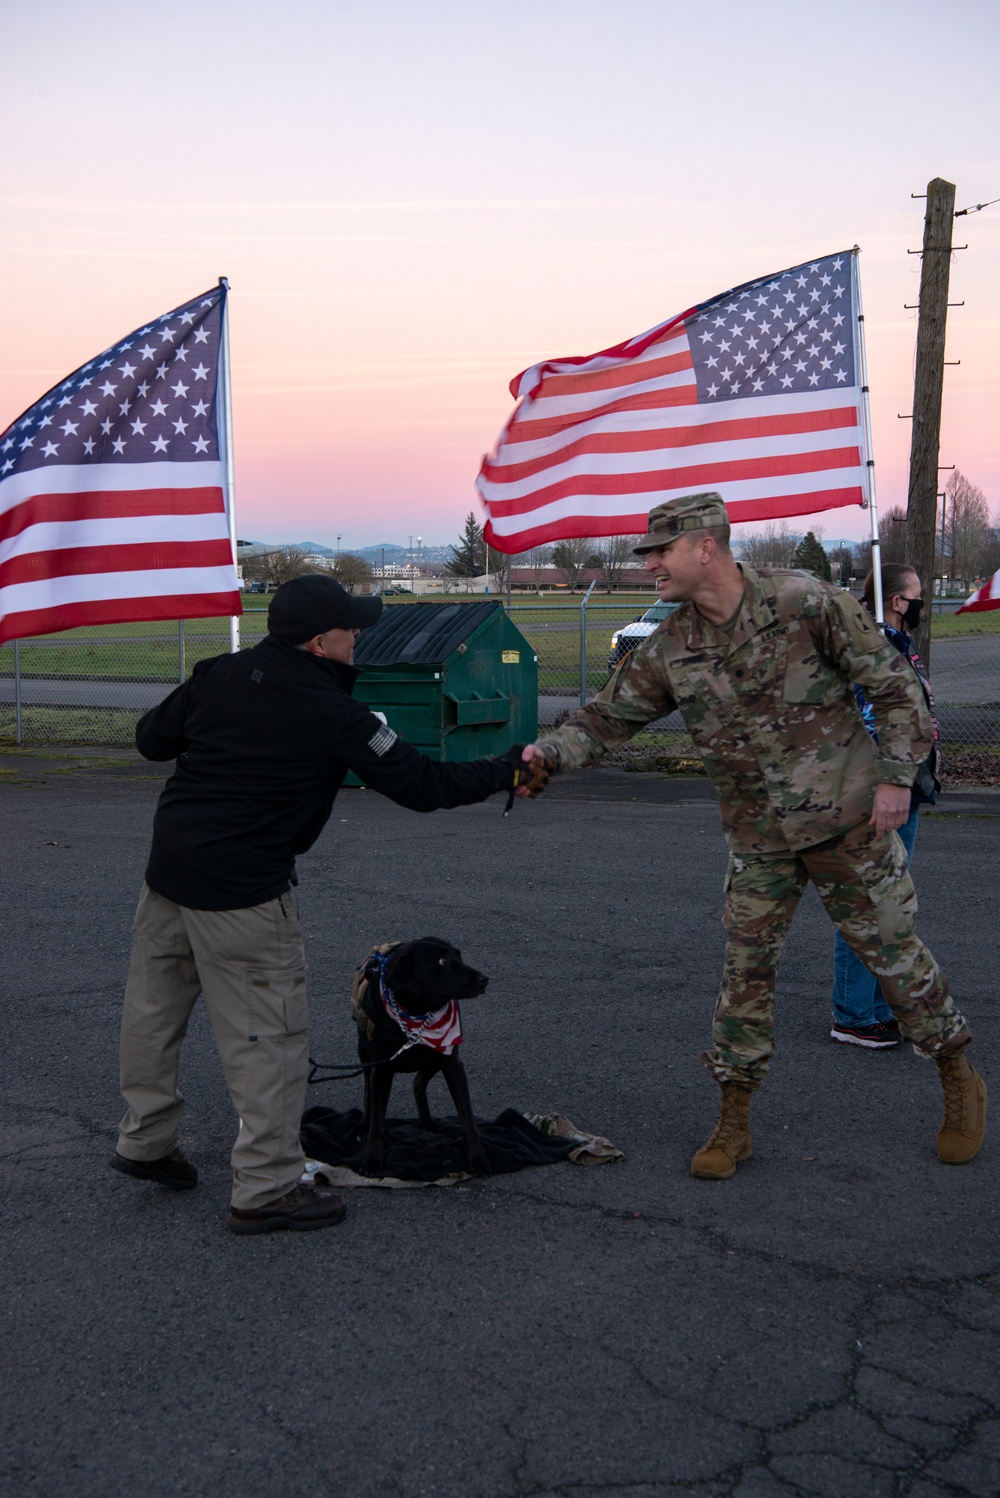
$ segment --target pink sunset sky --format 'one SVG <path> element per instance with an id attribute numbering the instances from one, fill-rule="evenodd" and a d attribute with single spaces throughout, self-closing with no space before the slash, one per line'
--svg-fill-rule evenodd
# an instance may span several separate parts
<path id="1" fill-rule="evenodd" d="M 273 5 L 254 1 L 40 0 L 6 11 L 1 119 L 5 143 L 0 250 L 0 429 L 60 377 L 137 324 L 230 277 L 239 534 L 250 538 L 360 544 L 453 541 L 475 499 L 474 475 L 510 410 L 509 378 L 538 358 L 595 352 L 744 280 L 860 243 L 880 507 L 905 501 L 912 389 L 917 292 L 923 204 L 910 198 L 937 174 L 957 183 L 957 207 L 1000 196 L 997 0 L 847 0 L 843 3 L 640 0 L 381 0 Z M 1000 502 L 997 355 L 1000 204 L 957 221 L 952 283 L 948 359 L 941 455 Z M 868 517 L 856 508 L 815 517 L 829 537 L 864 535 Z"/>

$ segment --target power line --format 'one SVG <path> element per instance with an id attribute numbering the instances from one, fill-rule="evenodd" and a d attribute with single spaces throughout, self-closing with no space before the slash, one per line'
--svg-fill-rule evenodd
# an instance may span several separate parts
<path id="1" fill-rule="evenodd" d="M 978 212 L 989 206 L 993 205 L 1000 202 L 1000 197 L 989 202 L 977 203 L 976 205 L 955 211 L 955 218 Z"/>

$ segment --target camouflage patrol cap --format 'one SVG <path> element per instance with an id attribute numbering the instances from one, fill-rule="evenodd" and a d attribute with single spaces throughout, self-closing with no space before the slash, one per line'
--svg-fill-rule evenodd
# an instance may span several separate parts
<path id="1" fill-rule="evenodd" d="M 683 533 L 711 527 L 729 527 L 729 519 L 721 495 L 716 492 L 703 492 L 678 498 L 655 507 L 649 513 L 646 539 L 634 548 L 635 555 L 643 555 L 654 549 L 668 545 Z"/>

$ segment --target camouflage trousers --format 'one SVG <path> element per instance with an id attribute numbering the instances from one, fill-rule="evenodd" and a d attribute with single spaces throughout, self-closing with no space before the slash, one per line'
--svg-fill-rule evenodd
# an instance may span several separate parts
<path id="1" fill-rule="evenodd" d="M 701 1058 L 717 1078 L 755 1089 L 764 1080 L 774 1045 L 774 995 L 779 953 L 800 899 L 810 879 L 843 939 L 876 977 L 903 1034 L 921 1051 L 931 1056 L 960 1049 L 972 1037 L 963 1017 L 954 1006 L 947 981 L 932 955 L 913 931 L 917 902 L 903 846 L 896 833 L 879 835 L 865 822 L 838 837 L 788 855 L 731 856 L 727 873 L 724 924 L 728 934 L 722 983 L 713 1026 L 713 1048 Z"/>

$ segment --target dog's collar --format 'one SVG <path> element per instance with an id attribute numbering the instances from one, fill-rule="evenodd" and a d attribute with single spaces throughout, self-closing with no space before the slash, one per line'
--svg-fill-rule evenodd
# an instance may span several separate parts
<path id="1" fill-rule="evenodd" d="M 452 1053 L 455 1046 L 462 1043 L 460 1011 L 457 1001 L 452 1000 L 439 1009 L 416 1015 L 404 1010 L 395 999 L 386 980 L 386 971 L 389 958 L 392 954 L 374 951 L 368 961 L 377 966 L 380 997 L 387 1014 L 398 1026 L 406 1038 L 407 1048 L 419 1044 L 447 1055 Z"/>

